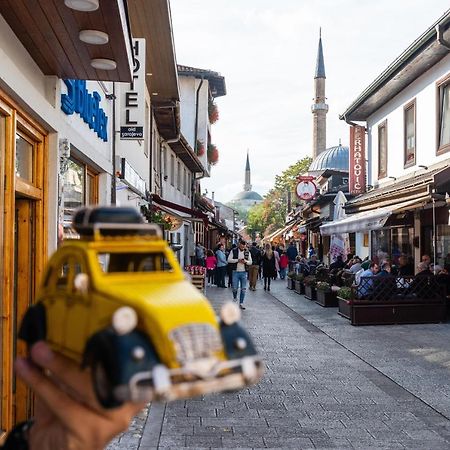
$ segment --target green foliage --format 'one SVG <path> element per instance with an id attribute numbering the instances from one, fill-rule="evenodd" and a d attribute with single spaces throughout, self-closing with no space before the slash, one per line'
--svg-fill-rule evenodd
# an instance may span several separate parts
<path id="1" fill-rule="evenodd" d="M 342 287 L 338 290 L 337 295 L 337 296 L 343 299 L 349 300 L 352 296 L 352 291 L 350 287 Z"/>
<path id="2" fill-rule="evenodd" d="M 324 281 L 318 281 L 316 285 L 316 289 L 319 290 L 326 292 L 331 292 L 331 285 L 328 283 Z"/>
<path id="3" fill-rule="evenodd" d="M 275 182 L 274 186 L 265 196 L 263 202 L 251 208 L 248 214 L 248 220 L 247 224 L 249 233 L 256 232 L 262 233 L 266 236 L 277 229 L 285 226 L 285 219 L 287 211 L 287 193 L 291 191 L 291 199 L 292 205 L 295 205 L 296 198 L 295 194 L 296 178 L 307 171 L 311 162 L 311 157 L 305 157 L 289 167 L 282 174 L 275 177 Z"/>
<path id="4" fill-rule="evenodd" d="M 287 277 L 289 278 L 296 279 L 294 278 L 295 276 L 297 274 L 293 271 L 291 271 L 287 273 Z"/>
<path id="5" fill-rule="evenodd" d="M 314 287 L 316 284 L 316 277 L 312 275 L 309 275 L 304 278 L 303 283 L 308 286 Z"/>

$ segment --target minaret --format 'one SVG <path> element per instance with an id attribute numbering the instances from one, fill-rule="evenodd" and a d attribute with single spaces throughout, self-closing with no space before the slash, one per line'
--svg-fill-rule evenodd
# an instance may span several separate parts
<path id="1" fill-rule="evenodd" d="M 249 152 L 247 149 L 247 157 L 245 171 L 245 181 L 244 188 L 243 186 L 244 191 L 251 191 L 252 189 L 251 180 L 251 176 L 249 160 Z"/>
<path id="2" fill-rule="evenodd" d="M 313 115 L 313 160 L 322 152 L 326 149 L 326 115 L 328 111 L 328 105 L 324 102 L 326 101 L 325 92 L 325 70 L 323 53 L 321 35 L 321 29 L 320 32 L 314 82 L 314 104 L 310 107 Z"/>

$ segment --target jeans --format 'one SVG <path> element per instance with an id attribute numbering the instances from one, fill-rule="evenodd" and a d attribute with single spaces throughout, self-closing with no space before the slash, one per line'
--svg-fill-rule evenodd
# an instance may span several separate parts
<path id="1" fill-rule="evenodd" d="M 225 266 L 221 266 L 223 267 L 217 267 L 216 270 L 217 283 L 216 283 L 218 287 L 226 287 L 225 284 L 225 276 L 227 267 Z"/>
<path id="2" fill-rule="evenodd" d="M 232 284 L 233 298 L 236 299 L 237 297 L 237 293 L 239 284 L 239 282 L 241 287 L 240 294 L 240 304 L 244 303 L 245 296 L 247 283 L 247 273 L 246 271 L 240 272 L 238 272 L 234 270 L 232 273 Z"/>
<path id="3" fill-rule="evenodd" d="M 281 267 L 279 271 L 280 279 L 284 280 L 286 275 L 286 271 L 287 269 L 285 268 L 281 269 Z"/>

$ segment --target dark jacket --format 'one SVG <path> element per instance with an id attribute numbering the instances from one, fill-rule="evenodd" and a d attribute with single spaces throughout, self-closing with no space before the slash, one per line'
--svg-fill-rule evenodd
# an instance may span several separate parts
<path id="1" fill-rule="evenodd" d="M 295 261 L 295 260 L 298 255 L 298 251 L 295 245 L 289 245 L 287 249 L 286 248 L 286 253 L 288 257 L 289 261 Z"/>
<path id="2" fill-rule="evenodd" d="M 253 246 L 251 247 L 250 248 L 250 252 L 252 259 L 252 265 L 258 265 L 258 267 L 261 263 L 261 252 L 257 247 Z"/>
<path id="3" fill-rule="evenodd" d="M 268 258 L 267 254 L 265 252 L 262 257 L 262 259 L 263 277 L 268 278 L 272 278 L 276 276 L 276 274 L 275 255 L 273 253 L 271 258 Z"/>

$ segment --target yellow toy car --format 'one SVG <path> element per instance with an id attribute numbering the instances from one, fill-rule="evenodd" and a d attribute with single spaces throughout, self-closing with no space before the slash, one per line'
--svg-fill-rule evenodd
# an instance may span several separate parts
<path id="1" fill-rule="evenodd" d="M 238 389 L 258 381 L 262 377 L 263 365 L 249 336 L 239 323 L 240 311 L 233 303 L 223 305 L 218 320 L 206 297 L 187 280 L 167 242 L 163 240 L 159 226 L 144 223 L 141 215 L 133 208 L 98 207 L 79 210 L 74 217 L 74 228 L 81 238 L 65 241 L 50 259 L 35 305 L 28 310 L 22 322 L 19 337 L 30 345 L 39 340 L 46 340 L 54 350 L 91 368 L 94 388 L 100 403 L 105 407 L 115 407 L 126 401 L 172 400 L 213 392 Z"/>

